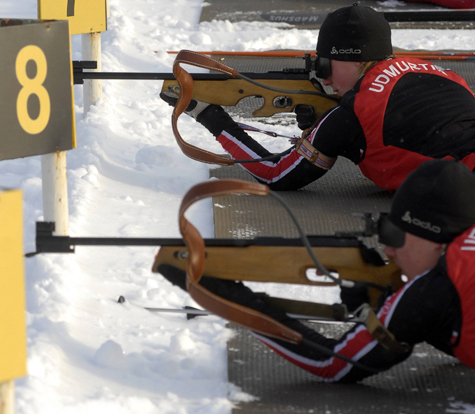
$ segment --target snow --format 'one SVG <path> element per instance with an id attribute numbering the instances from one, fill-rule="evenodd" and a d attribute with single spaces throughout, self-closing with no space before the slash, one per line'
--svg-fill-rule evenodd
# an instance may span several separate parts
<path id="1" fill-rule="evenodd" d="M 17 412 L 23 414 L 124 413 L 229 414 L 234 402 L 253 399 L 226 380 L 226 343 L 232 336 L 224 321 L 212 315 L 187 321 L 184 315 L 151 313 L 141 306 L 176 308 L 194 304 L 188 295 L 150 271 L 157 247 L 76 247 L 76 254 L 43 254 L 25 260 L 28 334 L 28 376 L 16 381 Z M 179 237 L 177 213 L 181 198 L 192 185 L 208 179 L 210 166 L 193 161 L 182 154 L 174 141 L 170 123 L 171 108 L 159 99 L 160 81 L 104 81 L 102 99 L 84 116 L 82 108 L 82 86 L 74 86 L 78 148 L 67 153 L 70 235 L 78 237 Z M 203 0 L 110 0 L 111 12 L 107 32 L 102 33 L 102 63 L 104 71 L 171 72 L 174 56 L 165 52 L 179 49 L 247 51 L 300 48 L 313 49 L 319 31 L 291 29 L 284 24 L 218 21 L 198 24 Z M 34 251 L 35 222 L 43 220 L 40 156 L 0 162 L 0 187 L 21 188 L 24 199 L 25 252 Z M 427 30 L 395 31 L 393 37 L 395 46 L 411 49 L 472 49 L 475 34 L 472 30 Z M 184 117 L 180 121 L 181 134 L 193 144 L 218 152 L 222 149 L 193 119 Z M 214 236 L 211 200 L 204 200 L 186 214 L 206 238 Z M 36 18 L 36 2 L 32 0 L 1 0 L 0 17 Z M 302 287 L 285 289 L 276 285 L 270 289 L 273 294 L 332 302 L 336 298 L 334 293 L 319 293 Z M 261 136 L 262 142 L 272 150 L 287 148 L 287 141 Z M 81 60 L 81 36 L 72 36 L 73 60 Z M 274 125 L 275 132 L 293 136 L 296 126 Z M 128 299 L 122 305 L 116 302 L 121 294 Z"/>

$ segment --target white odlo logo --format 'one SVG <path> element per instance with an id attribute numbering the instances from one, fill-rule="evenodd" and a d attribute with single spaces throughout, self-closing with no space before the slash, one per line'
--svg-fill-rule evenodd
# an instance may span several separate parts
<path id="1" fill-rule="evenodd" d="M 435 233 L 439 233 L 441 232 L 441 228 L 439 226 L 433 225 L 429 222 L 425 222 L 417 218 L 411 218 L 410 212 L 406 211 L 404 215 L 402 216 L 402 220 L 410 224 L 412 224 Z"/>
<path id="2" fill-rule="evenodd" d="M 355 49 L 351 48 L 347 49 L 340 49 L 338 50 L 334 47 L 332 47 L 331 54 L 360 54 L 362 53 L 360 49 Z"/>

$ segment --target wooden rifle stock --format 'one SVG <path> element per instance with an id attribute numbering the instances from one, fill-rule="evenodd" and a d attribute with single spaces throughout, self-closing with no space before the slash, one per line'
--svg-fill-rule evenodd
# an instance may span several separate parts
<path id="1" fill-rule="evenodd" d="M 169 80 L 164 81 L 162 92 L 173 92 L 180 95 L 191 93 L 191 98 L 203 102 L 225 106 L 235 106 L 242 98 L 257 96 L 265 99 L 262 107 L 253 112 L 253 116 L 270 116 L 277 113 L 288 112 L 293 112 L 297 104 L 311 105 L 318 116 L 337 105 L 339 98 L 335 95 L 329 95 L 325 93 L 313 73 L 314 61 L 309 53 L 302 57 L 305 59 L 305 68 L 287 68 L 280 71 L 273 71 L 266 73 L 255 73 L 239 72 L 208 56 L 195 52 L 183 50 L 177 54 L 174 65 L 174 73 L 177 81 Z M 217 82 L 193 79 L 192 83 L 187 85 L 183 82 L 185 71 L 179 64 L 187 64 L 230 75 L 229 79 Z M 191 87 L 186 92 L 181 90 L 179 85 Z"/>
<path id="2" fill-rule="evenodd" d="M 336 95 L 320 96 L 301 94 L 283 93 L 252 84 L 242 79 L 212 80 L 195 80 L 192 98 L 196 100 L 212 104 L 224 106 L 236 106 L 243 98 L 252 97 L 259 97 L 264 99 L 263 105 L 251 114 L 255 117 L 268 117 L 278 113 L 287 113 L 294 112 L 295 106 L 300 104 L 312 106 L 317 116 L 321 116 L 325 112 L 338 104 Z M 294 79 L 298 76 L 286 76 L 282 75 L 280 78 L 268 76 L 269 79 L 262 78 L 258 81 L 273 88 L 296 90 L 323 92 L 318 88 L 308 79 Z M 165 80 L 162 88 L 162 92 L 173 92 L 178 94 L 180 92 L 177 81 L 173 80 Z"/>
<path id="3" fill-rule="evenodd" d="M 297 284 L 326 287 L 335 286 L 334 282 L 312 281 L 307 276 L 307 270 L 316 268 L 304 246 L 286 245 L 251 245 L 246 247 L 218 246 L 205 247 L 204 275 L 224 279 L 246 281 Z M 337 273 L 339 278 L 348 280 L 373 283 L 385 287 L 390 287 L 394 292 L 403 285 L 400 269 L 392 261 L 384 265 L 377 265 L 369 263 L 364 257 L 363 251 L 366 247 L 354 240 L 339 240 L 335 237 L 333 242 L 340 242 L 341 246 L 321 246 L 312 248 L 315 254 L 326 268 Z M 161 246 L 152 268 L 152 272 L 158 272 L 157 268 L 162 264 L 169 264 L 186 272 L 188 255 L 186 249 L 174 246 Z M 369 286 L 370 305 L 376 309 L 382 291 Z M 322 236 L 321 241 L 322 245 L 328 243 L 328 236 Z"/>
<path id="4" fill-rule="evenodd" d="M 337 272 L 340 280 L 367 282 L 383 288 L 390 287 L 395 291 L 402 286 L 401 271 L 394 263 L 386 264 L 377 251 L 368 247 L 356 236 L 317 236 L 307 237 L 307 246 L 303 239 L 292 239 L 276 238 L 270 243 L 249 240 L 246 245 L 241 241 L 241 247 L 225 246 L 207 246 L 199 232 L 185 217 L 185 212 L 193 203 L 204 198 L 228 194 L 251 194 L 265 196 L 272 194 L 266 185 L 230 179 L 205 182 L 192 187 L 183 199 L 179 215 L 180 230 L 187 248 L 162 246 L 151 269 L 157 273 L 160 265 L 167 264 L 187 272 L 188 287 L 197 287 L 200 279 L 203 275 L 224 279 L 281 283 L 290 283 L 326 286 L 334 286 L 334 283 L 311 281 L 307 276 L 307 269 L 318 268 L 329 275 L 329 272 Z M 376 307 L 382 289 L 371 288 L 368 292 L 372 297 L 371 305 Z M 312 249 L 315 257 L 310 256 L 307 247 Z"/>

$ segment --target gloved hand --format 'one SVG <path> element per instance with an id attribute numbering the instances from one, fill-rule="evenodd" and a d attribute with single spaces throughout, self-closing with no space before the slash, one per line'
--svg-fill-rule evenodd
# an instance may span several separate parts
<path id="1" fill-rule="evenodd" d="M 312 106 L 300 104 L 295 107 L 294 111 L 296 114 L 296 118 L 298 126 L 301 130 L 305 130 L 311 127 L 315 122 L 317 118 Z"/>
<path id="2" fill-rule="evenodd" d="M 185 108 L 185 113 L 197 120 L 197 117 L 205 108 L 209 106 L 209 104 L 192 99 L 190 103 L 186 109 Z M 178 96 L 172 92 L 160 92 L 160 98 L 166 102 L 171 106 L 175 106 L 178 100 Z"/>

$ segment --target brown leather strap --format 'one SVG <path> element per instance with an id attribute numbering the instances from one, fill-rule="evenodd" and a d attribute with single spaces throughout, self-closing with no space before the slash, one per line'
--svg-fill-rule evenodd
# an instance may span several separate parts
<path id="1" fill-rule="evenodd" d="M 302 136 L 296 145 L 296 152 L 305 158 L 310 162 L 315 165 L 325 170 L 330 170 L 336 162 L 336 158 L 329 157 L 323 154 L 316 149 L 306 138 L 307 137 Z"/>
<path id="2" fill-rule="evenodd" d="M 269 188 L 265 185 L 239 180 L 213 180 L 196 185 L 189 190 L 183 199 L 179 211 L 179 228 L 189 252 L 187 268 L 187 289 L 192 298 L 200 305 L 221 317 L 259 333 L 296 344 L 301 343 L 302 335 L 266 315 L 224 299 L 212 293 L 200 285 L 199 282 L 203 274 L 205 257 L 205 244 L 198 230 L 185 217 L 186 210 L 195 202 L 208 197 L 231 194 L 249 194 L 263 196 L 269 195 Z"/>
<path id="3" fill-rule="evenodd" d="M 217 71 L 236 77 L 239 72 L 211 58 L 192 51 L 182 50 L 178 54 L 174 62 L 173 71 L 174 75 L 178 82 L 180 89 L 180 94 L 176 105 L 172 114 L 172 129 L 177 142 L 184 154 L 191 158 L 205 163 L 216 164 L 233 165 L 234 161 L 229 157 L 215 154 L 192 145 L 183 140 L 178 130 L 177 122 L 179 117 L 185 110 L 191 101 L 193 93 L 193 80 L 191 75 L 179 65 L 186 64 Z"/>

